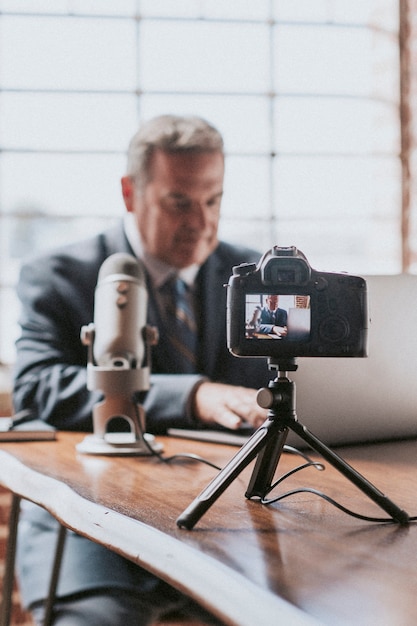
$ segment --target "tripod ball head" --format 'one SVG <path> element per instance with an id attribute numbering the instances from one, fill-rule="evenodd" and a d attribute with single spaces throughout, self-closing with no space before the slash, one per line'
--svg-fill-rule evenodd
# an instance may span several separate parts
<path id="1" fill-rule="evenodd" d="M 257 393 L 257 401 L 258 405 L 262 408 L 269 409 L 273 406 L 275 402 L 283 400 L 281 394 L 274 394 L 271 389 L 267 388 L 260 388 Z"/>

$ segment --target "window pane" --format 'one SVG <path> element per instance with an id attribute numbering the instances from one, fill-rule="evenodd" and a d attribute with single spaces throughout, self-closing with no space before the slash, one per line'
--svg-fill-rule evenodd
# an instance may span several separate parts
<path id="1" fill-rule="evenodd" d="M 209 92 L 207 91 L 239 92 L 262 92 L 268 89 L 269 79 L 268 29 L 266 24 L 232 24 L 197 22 L 161 22 L 150 20 L 141 23 L 140 40 L 140 54 L 141 64 L 140 85 L 142 89 L 147 90 Z"/>
<path id="2" fill-rule="evenodd" d="M 241 19 L 267 19 L 269 15 L 269 0 L 258 0 L 254 3 L 253 0 L 234 0 L 226 2 L 223 0 L 201 0 L 197 2 L 194 0 L 176 0 L 175 4 L 170 0 L 141 0 L 140 9 L 142 15 L 151 16 L 169 16 L 199 18 L 218 18 Z"/>
<path id="3" fill-rule="evenodd" d="M 273 2 L 274 14 L 276 19 L 304 22 L 308 21 L 315 22 L 323 22 L 329 24 L 335 22 L 348 24 L 377 25 L 387 28 L 395 28 L 398 21 L 398 8 L 397 3 L 390 0 L 347 0 L 315 0 L 279 0 Z"/>
<path id="4" fill-rule="evenodd" d="M 75 241 L 85 239 L 94 234 L 109 227 L 116 220 L 109 218 L 86 218 L 82 217 L 54 218 L 40 214 L 34 214 L 19 215 L 15 217 L 1 216 L 0 221 L 1 234 L 0 279 L 3 284 L 10 286 L 14 284 L 17 280 L 21 260 L 44 252 L 49 249 Z"/>
<path id="5" fill-rule="evenodd" d="M 219 231 L 219 236 L 226 241 L 240 245 L 244 245 L 263 253 L 277 243 L 277 240 L 273 233 L 273 225 L 265 220 L 259 219 L 252 219 L 250 220 L 240 219 L 237 226 L 236 220 L 230 220 L 226 218 L 222 218 L 220 222 Z"/>
<path id="6" fill-rule="evenodd" d="M 397 109 L 393 106 L 371 100 L 355 100 L 339 98 L 303 97 L 299 98 L 279 98 L 276 103 L 275 112 L 276 117 L 275 148 L 277 152 L 308 153 L 316 154 L 325 153 L 359 154 L 384 153 L 396 153 L 399 149 L 400 141 Z"/>
<path id="7" fill-rule="evenodd" d="M 250 217 L 262 218 L 270 215 L 270 164 L 268 158 L 244 157 L 229 157 L 226 162 L 225 191 L 222 207 L 222 212 L 225 217 L 229 218 L 233 216 L 237 221 L 236 226 L 239 230 L 241 220 Z"/>
<path id="8" fill-rule="evenodd" d="M 16 0 L 0 0 L 0 6 L 2 10 L 17 13 L 49 13 L 76 14 L 81 13 L 85 14 L 122 15 L 134 15 L 136 7 L 136 0 L 117 0 L 117 3 L 112 0 L 71 0 L 70 4 L 67 0 L 19 0 L 18 4 Z"/>
<path id="9" fill-rule="evenodd" d="M 80 94 L 2 93 L 0 97 L 0 131 L 4 149 L 51 150 L 116 150 L 125 151 L 136 126 L 137 114 L 135 96 L 131 95 L 106 94 L 102 95 Z"/>
<path id="10" fill-rule="evenodd" d="M 285 93 L 298 93 L 339 94 L 374 97 L 379 93 L 385 81 L 381 81 L 381 72 L 388 73 L 391 79 L 388 92 L 381 94 L 392 100 L 394 91 L 392 81 L 396 68 L 396 39 L 383 35 L 378 35 L 368 28 L 317 26 L 287 26 L 277 25 L 275 35 L 276 90 Z M 388 57 L 389 63 L 384 61 Z M 394 86 L 398 83 L 395 79 Z"/>
<path id="11" fill-rule="evenodd" d="M 378 160 L 369 158 L 338 158 L 334 157 L 308 158 L 292 158 L 282 158 L 277 161 L 275 168 L 275 206 L 279 220 L 283 218 L 296 221 L 304 220 L 308 223 L 316 219 L 339 220 L 341 216 L 349 216 L 353 221 L 364 215 L 369 217 L 381 215 L 399 218 L 400 194 L 400 161 L 392 157 Z M 401 236 L 398 228 L 397 237 Z"/>
<path id="12" fill-rule="evenodd" d="M 113 217 L 123 213 L 123 202 L 120 189 L 120 178 L 125 172 L 125 158 L 121 155 L 52 155 L 36 154 L 4 154 L 0 160 L 1 182 L 1 205 L 6 213 L 33 213 L 43 215 L 106 216 Z"/>
<path id="13" fill-rule="evenodd" d="M 302 220 L 296 223 L 284 220 L 279 223 L 279 245 L 284 246 L 294 245 L 306 255 L 313 268 L 322 271 L 341 271 L 360 274 L 399 273 L 401 269 L 401 243 L 397 233 L 397 219 L 377 220 L 360 216 L 353 220 L 350 216 L 342 215 L 338 220 L 316 219 L 309 222 Z"/>
<path id="14" fill-rule="evenodd" d="M 69 89 L 133 89 L 135 85 L 135 23 L 126 20 L 37 17 L 11 17 L 3 16 L 1 20 L 0 56 L 0 80 L 3 88 Z"/>

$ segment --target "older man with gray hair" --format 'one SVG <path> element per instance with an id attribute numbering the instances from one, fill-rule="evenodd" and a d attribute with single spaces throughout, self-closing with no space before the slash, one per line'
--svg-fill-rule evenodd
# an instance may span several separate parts
<path id="1" fill-rule="evenodd" d="M 210 425 L 236 429 L 245 423 L 256 428 L 265 418 L 265 411 L 256 404 L 256 389 L 266 384 L 270 376 L 264 359 L 237 359 L 228 352 L 226 342 L 226 284 L 235 264 L 258 261 L 258 252 L 218 241 L 218 229 L 223 188 L 225 158 L 222 137 L 213 126 L 201 118 L 164 115 L 146 122 L 134 136 L 129 147 L 126 173 L 121 182 L 126 215 L 116 227 L 89 239 L 52 252 L 23 266 L 18 287 L 22 308 L 20 320 L 21 335 L 18 339 L 14 397 L 15 410 L 31 409 L 41 418 L 63 430 L 92 431 L 92 408 L 101 398 L 100 392 L 88 390 L 86 384 L 86 348 L 80 343 L 80 328 L 94 319 L 94 292 L 100 267 L 106 258 L 116 252 L 128 252 L 141 260 L 145 269 L 149 297 L 148 322 L 159 329 L 160 340 L 152 349 L 151 387 L 144 401 L 147 430 L 152 433 L 165 433 L 169 427 L 194 428 Z M 175 610 L 180 615 L 208 624 L 219 622 L 193 602 L 150 574 L 119 556 L 71 532 L 67 540 L 58 590 L 53 624 L 64 626 L 136 626 L 147 625 Z M 20 525 L 18 565 L 22 595 L 37 623 L 41 623 L 58 525 L 46 512 L 32 505 L 26 505 Z M 194 342 L 185 355 L 170 327 L 166 285 L 179 280 L 187 295 L 193 320 Z"/>

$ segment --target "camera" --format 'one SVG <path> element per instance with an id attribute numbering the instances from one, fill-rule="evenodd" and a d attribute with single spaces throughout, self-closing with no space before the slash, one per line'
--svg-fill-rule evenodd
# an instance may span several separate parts
<path id="1" fill-rule="evenodd" d="M 311 357 L 367 357 L 367 334 L 368 322 L 366 281 L 360 277 L 343 273 L 321 272 L 314 270 L 309 264 L 304 254 L 295 247 L 281 247 L 275 246 L 263 255 L 258 264 L 244 263 L 234 267 L 227 288 L 227 345 L 232 354 L 241 357 L 269 357 L 275 359 L 289 359 L 300 356 Z"/>

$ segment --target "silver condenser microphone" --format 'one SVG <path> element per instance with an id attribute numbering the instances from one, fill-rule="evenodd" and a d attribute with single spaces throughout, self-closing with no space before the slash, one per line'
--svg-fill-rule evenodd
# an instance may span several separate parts
<path id="1" fill-rule="evenodd" d="M 96 364 L 103 367 L 118 368 L 136 368 L 142 364 L 145 354 L 145 337 L 147 306 L 148 297 L 144 273 L 135 258 L 127 254 L 117 253 L 107 258 L 102 265 L 99 272 L 97 286 L 95 291 L 94 318 L 95 333 L 93 355 Z"/>
<path id="2" fill-rule="evenodd" d="M 143 408 L 137 399 L 138 394 L 148 391 L 150 384 L 150 346 L 157 341 L 156 330 L 149 327 L 146 322 L 148 297 L 145 275 L 142 267 L 133 256 L 123 253 L 116 253 L 106 259 L 101 266 L 95 291 L 94 308 L 94 322 L 81 328 L 81 341 L 88 346 L 87 385 L 89 390 L 100 390 L 105 398 L 93 407 L 93 424 L 94 434 L 86 437 L 77 447 L 79 451 L 94 454 L 126 454 L 145 455 L 161 448 L 151 435 L 145 433 L 145 416 Z M 108 432 L 108 426 L 113 418 L 122 418 L 130 425 L 130 432 Z"/>

